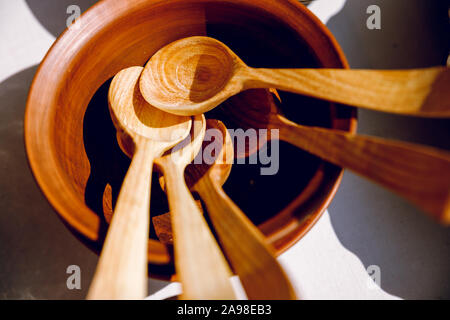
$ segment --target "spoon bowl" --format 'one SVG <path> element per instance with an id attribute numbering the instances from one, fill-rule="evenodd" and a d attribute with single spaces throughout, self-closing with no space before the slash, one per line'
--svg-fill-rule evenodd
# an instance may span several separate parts
<path id="1" fill-rule="evenodd" d="M 206 174 L 217 186 L 223 186 L 231 173 L 234 155 L 234 149 L 232 140 L 223 123 L 217 120 L 209 119 L 207 122 L 207 130 L 204 143 L 203 141 L 202 150 L 212 150 L 209 154 L 202 153 L 203 160 L 201 164 L 190 164 L 185 171 L 186 181 L 191 190 L 199 192 L 197 184 Z M 215 140 L 211 142 L 213 135 Z"/>
<path id="2" fill-rule="evenodd" d="M 174 241 L 175 267 L 183 288 L 182 299 L 234 299 L 235 297 L 229 278 L 231 274 L 229 267 L 204 218 L 202 213 L 191 194 L 185 182 L 184 173 L 187 165 L 193 160 L 200 150 L 204 139 L 206 128 L 205 116 L 196 116 L 194 123 L 192 136 L 179 146 L 164 156 L 159 158 L 155 162 L 165 177 L 168 200 L 171 213 L 171 220 L 173 229 Z"/>
<path id="3" fill-rule="evenodd" d="M 303 126 L 290 121 L 281 115 L 274 98 L 269 91 L 249 90 L 230 103 L 223 111 L 233 121 L 244 128 L 276 129 L 279 133 L 279 139 L 298 147 L 334 164 L 351 170 L 395 192 L 415 204 L 436 220 L 445 225 L 450 225 L 450 208 L 447 203 L 450 196 L 450 153 L 430 147 L 372 137 L 350 134 L 331 129 Z M 273 138 L 269 135 L 268 140 Z"/>
<path id="4" fill-rule="evenodd" d="M 189 132 L 192 124 L 191 117 L 186 117 L 178 116 L 164 112 L 148 104 L 142 96 L 139 89 L 138 80 L 144 68 L 136 66 L 125 69 L 118 73 L 111 84 L 109 94 L 109 102 L 110 112 L 112 119 L 117 131 L 121 134 L 125 134 L 134 140 L 140 137 L 163 143 L 167 143 L 171 145 L 176 144 L 185 139 Z M 130 139 L 123 139 L 122 142 Z"/>
<path id="5" fill-rule="evenodd" d="M 104 220 L 105 207 L 111 214 L 125 174 L 130 164 L 117 145 L 116 132 L 109 115 L 107 97 L 111 78 L 126 67 L 145 65 L 149 58 L 165 45 L 185 37 L 207 34 L 226 43 L 251 65 L 278 67 L 346 67 L 345 57 L 332 35 L 316 17 L 296 0 L 275 1 L 271 0 L 222 0 L 177 0 L 173 1 L 102 1 L 88 10 L 80 18 L 82 29 L 70 28 L 62 34 L 43 61 L 31 86 L 25 116 L 25 143 L 30 166 L 35 179 L 44 196 L 55 210 L 48 209 L 47 215 L 57 214 L 69 230 L 93 252 L 99 253 L 108 223 Z M 315 192 L 315 200 L 305 204 L 301 201 L 291 202 L 298 198 L 317 171 L 318 159 L 311 159 L 302 152 L 296 152 L 282 167 L 294 167 L 300 156 L 307 167 L 296 175 L 295 186 L 269 203 L 277 203 L 261 214 L 256 206 L 247 207 L 241 201 L 251 174 L 238 174 L 229 181 L 231 186 L 240 186 L 232 196 L 258 225 L 266 221 L 264 231 L 279 254 L 287 249 L 311 229 L 333 197 L 338 186 L 340 170 L 332 165 L 324 174 L 320 189 Z M 312 101 L 321 108 L 307 111 L 296 107 L 299 101 L 310 100 L 305 97 L 290 96 L 284 100 L 284 105 L 301 119 L 316 119 L 320 125 L 338 127 L 344 130 L 354 130 L 357 123 L 354 110 L 340 108 L 339 123 L 333 121 L 336 105 L 321 101 Z M 170 279 L 174 276 L 173 255 L 151 234 L 148 256 L 151 277 Z M 152 192 L 152 216 L 168 212 L 165 198 Z M 280 212 L 289 204 L 289 213 Z"/>
<path id="6" fill-rule="evenodd" d="M 240 66 L 244 64 L 230 49 L 217 40 L 207 37 L 192 37 L 173 42 L 160 50 L 149 61 L 143 73 L 140 84 L 142 93 L 146 100 L 154 102 L 159 108 L 176 114 L 180 113 L 184 114 L 191 113 L 183 110 L 195 106 L 195 115 L 209 110 L 212 104 L 218 105 L 232 95 L 239 93 L 243 88 L 241 82 L 233 80 Z"/>
<path id="7" fill-rule="evenodd" d="M 296 294 L 283 270 L 276 260 L 275 251 L 272 246 L 268 244 L 262 233 L 252 223 L 232 200 L 226 194 L 222 188 L 231 171 L 234 155 L 233 145 L 231 136 L 224 124 L 217 120 L 207 120 L 208 131 L 202 147 L 202 164 L 193 163 L 188 166 L 185 172 L 186 184 L 200 196 L 207 208 L 210 218 L 224 250 L 230 262 L 238 276 L 250 300 L 297 299 Z M 160 235 L 167 237 L 168 233 L 168 222 L 171 213 L 153 221 L 158 224 Z M 159 181 L 165 189 L 164 176 Z"/>
<path id="8" fill-rule="evenodd" d="M 234 52 L 223 43 L 212 38 L 196 36 L 175 41 L 158 51 L 150 60 L 145 68 L 140 83 L 143 96 L 154 106 L 168 112 L 183 115 L 201 114 L 214 108 L 227 99 L 246 89 L 259 88 L 273 88 L 354 106 L 392 113 L 431 117 L 450 117 L 450 68 L 438 67 L 410 70 L 352 70 L 330 69 L 257 69 L 248 67 Z"/>
<path id="9" fill-rule="evenodd" d="M 88 299 L 143 299 L 147 294 L 147 248 L 149 228 L 150 191 L 153 162 L 155 158 L 160 156 L 167 150 L 182 141 L 189 133 L 191 126 L 191 119 L 187 117 L 176 116 L 151 107 L 141 96 L 138 84 L 138 80 L 142 72 L 143 67 L 130 67 L 119 72 L 114 78 L 111 84 L 108 98 L 111 115 L 118 132 L 117 136 L 120 140 L 124 139 L 123 148 L 133 154 L 133 158 L 121 188 L 110 226 L 106 237 L 97 268 L 88 293 Z"/>
<path id="10" fill-rule="evenodd" d="M 232 169 L 234 159 L 234 148 L 232 140 L 225 126 L 220 120 L 208 119 L 206 123 L 206 128 L 207 128 L 201 150 L 202 159 L 201 163 L 191 163 L 186 167 L 185 174 L 186 183 L 189 189 L 198 193 L 199 191 L 197 184 L 200 180 L 206 176 L 218 186 L 220 187 L 224 185 L 228 178 Z M 163 175 L 161 175 L 159 181 L 161 187 L 166 193 L 166 183 Z M 208 154 L 205 154 L 204 150 L 209 150 Z"/>

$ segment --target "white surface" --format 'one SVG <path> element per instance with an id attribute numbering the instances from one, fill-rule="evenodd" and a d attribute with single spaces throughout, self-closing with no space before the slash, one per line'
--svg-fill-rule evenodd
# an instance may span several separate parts
<path id="1" fill-rule="evenodd" d="M 34 65 L 39 64 L 55 39 L 35 18 L 24 0 L 17 0 L 11 1 L 5 0 L 1 0 L 0 15 L 0 35 L 1 39 L 0 54 L 0 83 L 12 75 Z"/>
<path id="2" fill-rule="evenodd" d="M 288 272 L 293 283 L 297 286 L 300 296 L 305 299 L 395 299 L 397 298 L 385 292 L 374 283 L 369 276 L 362 262 L 352 253 L 342 246 L 333 229 L 328 212 L 326 212 L 315 226 L 302 240 L 280 257 L 280 261 Z M 325 24 L 344 7 L 346 0 L 318 0 L 311 3 L 308 8 Z"/>
<path id="3" fill-rule="evenodd" d="M 329 20 L 332 17 L 341 10 L 344 6 L 346 2 L 346 0 L 316 0 L 311 3 L 308 7 L 325 25 Z"/>
<path id="4" fill-rule="evenodd" d="M 328 212 L 326 212 L 311 231 L 298 243 L 281 256 L 279 260 L 290 278 L 299 296 L 304 299 L 399 299 L 389 294 L 377 287 L 368 275 L 361 261 L 353 254 L 343 247 L 336 236 L 331 224 Z M 173 283 L 150 296 L 149 299 L 164 299 L 175 296 L 181 293 L 181 286 L 177 283 Z M 233 283 L 237 289 L 239 299 L 245 296 L 235 278 Z M 160 282 L 150 279 L 150 288 L 153 282 Z"/>

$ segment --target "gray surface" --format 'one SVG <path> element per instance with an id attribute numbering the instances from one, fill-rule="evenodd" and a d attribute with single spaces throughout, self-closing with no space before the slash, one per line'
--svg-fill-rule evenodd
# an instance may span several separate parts
<path id="1" fill-rule="evenodd" d="M 82 271 L 82 288 L 87 287 L 95 266 L 96 257 L 69 232 L 61 222 L 39 190 L 31 174 L 26 158 L 23 141 L 23 117 L 28 89 L 37 67 L 33 67 L 17 74 L 0 84 L 0 99 L 1 103 L 0 114 L 0 203 L 0 299 L 66 298 L 73 299 L 83 298 L 86 292 L 76 290 L 70 291 L 66 289 L 66 268 L 70 265 L 75 264 L 80 266 Z"/>
<path id="2" fill-rule="evenodd" d="M 20 72 L 0 83 L 0 253 L 0 299 L 80 299 L 84 298 L 97 261 L 97 256 L 77 240 L 66 228 L 50 206 L 38 188 L 33 178 L 26 159 L 23 138 L 23 119 L 28 90 L 37 68 L 36 66 Z M 83 10 L 96 1 L 29 0 L 27 2 L 38 19 L 52 34 L 57 35 L 65 28 L 66 9 L 69 4 L 78 3 Z M 66 268 L 71 264 L 80 265 L 82 274 L 82 290 L 68 290 L 66 286 Z"/>
<path id="3" fill-rule="evenodd" d="M 365 266 L 380 265 L 382 277 L 382 288 L 389 293 L 405 298 L 415 299 L 450 298 L 450 231 L 435 224 L 406 202 L 389 192 L 347 171 L 335 199 L 329 209 L 332 224 L 342 244 L 361 259 Z M 349 0 L 343 10 L 329 21 L 328 26 L 336 37 L 353 68 L 413 68 L 444 64 L 447 58 L 449 41 L 448 19 L 446 1 L 398 0 Z M 450 120 L 427 120 L 389 115 L 360 109 L 359 116 L 359 133 L 410 141 L 450 149 Z M 366 16 L 365 11 L 370 4 L 379 4 L 382 14 L 382 29 L 373 31 L 364 28 Z"/>
<path id="4" fill-rule="evenodd" d="M 96 256 L 69 233 L 40 192 L 30 173 L 24 151 L 23 140 L 23 113 L 29 86 L 37 68 L 33 67 L 19 73 L 0 83 L 0 299 L 47 298 L 75 299 L 84 297 L 97 260 Z M 375 264 L 381 267 L 383 289 L 392 294 L 405 298 L 450 298 L 450 232 L 434 224 L 419 212 L 394 195 L 347 172 L 342 185 L 330 209 L 330 214 L 335 231 L 343 245 L 358 256 L 366 266 Z M 419 67 L 443 63 L 448 50 L 448 39 L 443 37 L 448 31 L 446 1 L 400 0 L 349 0 L 342 12 L 332 19 L 328 25 L 343 47 L 352 67 L 383 68 Z M 450 148 L 450 121 L 422 120 L 392 116 L 366 111 L 360 111 L 360 132 Z M 27 0 L 30 8 L 45 28 L 56 36 L 64 27 L 65 8 L 69 4 L 78 4 L 84 9 L 96 1 L 38 0 Z M 365 28 L 365 10 L 369 4 L 379 4 L 382 9 L 382 31 L 370 31 Z M 82 291 L 68 291 L 65 285 L 67 276 L 64 271 L 71 264 L 81 265 L 82 273 Z M 150 291 L 155 291 L 164 284 L 155 281 L 150 283 Z"/>

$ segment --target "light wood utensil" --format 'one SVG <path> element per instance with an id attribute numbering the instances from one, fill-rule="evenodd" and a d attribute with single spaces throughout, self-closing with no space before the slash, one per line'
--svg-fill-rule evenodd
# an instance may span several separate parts
<path id="1" fill-rule="evenodd" d="M 171 215 L 169 211 L 167 213 L 157 216 L 152 217 L 152 221 L 156 236 L 157 236 L 159 241 L 163 244 L 167 246 L 173 246 L 173 232 L 171 222 Z M 200 200 L 195 200 L 196 203 L 203 215 L 203 210 L 202 205 Z M 164 180 L 163 176 L 160 176 L 160 183 L 164 191 L 165 190 L 164 185 Z"/>
<path id="2" fill-rule="evenodd" d="M 163 153 L 183 140 L 189 134 L 192 122 L 190 117 L 184 117 L 172 115 L 150 106 L 140 94 L 138 80 L 142 72 L 143 67 L 133 67 L 120 71 L 113 79 L 108 96 L 111 116 L 116 127 L 119 140 L 122 145 L 126 141 L 128 150 L 132 150 L 133 158 L 123 183 L 94 277 L 91 284 L 87 299 L 144 299 L 147 294 L 147 247 L 149 231 L 149 212 L 152 165 L 155 158 L 160 157 Z"/>
<path id="3" fill-rule="evenodd" d="M 450 226 L 450 153 L 437 149 L 409 143 L 393 141 L 378 138 L 356 135 L 332 129 L 302 126 L 290 121 L 281 115 L 271 93 L 263 90 L 250 90 L 226 103 L 223 112 L 238 125 L 245 128 L 279 129 L 279 139 L 287 142 L 334 164 L 351 170 L 395 192 L 412 202 L 441 223 Z"/>
<path id="4" fill-rule="evenodd" d="M 186 167 L 200 151 L 206 130 L 206 121 L 203 115 L 195 117 L 191 138 L 181 148 L 155 160 L 155 162 L 164 175 L 167 186 L 167 191 L 169 206 L 172 216 L 172 222 L 176 270 L 183 288 L 182 299 L 206 299 L 210 300 L 227 299 L 235 299 L 234 291 L 229 280 L 232 274 L 222 253 L 201 212 L 195 202 L 185 182 L 184 173 Z"/>
<path id="5" fill-rule="evenodd" d="M 210 119 L 206 122 L 208 130 L 214 130 L 215 141 L 209 142 L 211 137 L 206 138 L 202 149 L 206 152 L 203 157 L 208 157 L 209 166 L 204 160 L 201 164 L 190 164 L 185 171 L 186 180 L 190 190 L 199 194 L 206 206 L 211 220 L 218 235 L 221 244 L 236 273 L 239 277 L 249 300 L 293 300 L 297 298 L 288 278 L 277 261 L 272 246 L 268 245 L 263 234 L 253 224 L 233 201 L 227 195 L 222 188 L 230 174 L 234 157 L 233 145 L 230 134 L 222 122 Z M 155 220 L 165 229 L 164 225 L 167 220 L 166 216 Z M 206 154 L 208 150 L 214 150 L 215 155 Z M 164 189 L 165 180 L 161 179 Z"/>
<path id="6" fill-rule="evenodd" d="M 146 100 L 156 107 L 175 114 L 186 115 L 200 114 L 212 109 L 230 97 L 244 90 L 254 88 L 274 88 L 358 107 L 393 113 L 429 117 L 450 117 L 450 69 L 443 67 L 409 70 L 354 70 L 332 69 L 257 69 L 248 67 L 235 53 L 220 41 L 207 37 L 190 37 L 173 42 L 160 50 L 152 57 L 145 68 L 140 83 L 142 93 Z"/>

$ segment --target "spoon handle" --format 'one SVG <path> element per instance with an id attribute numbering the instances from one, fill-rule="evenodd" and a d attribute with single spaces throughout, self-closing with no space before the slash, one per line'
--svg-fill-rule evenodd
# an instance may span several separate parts
<path id="1" fill-rule="evenodd" d="M 236 299 L 230 282 L 231 272 L 226 261 L 203 216 L 186 185 L 184 178 L 184 171 L 171 161 L 166 161 L 162 166 L 167 185 L 167 193 L 172 219 L 176 270 L 183 287 L 182 299 L 207 300 Z"/>
<path id="2" fill-rule="evenodd" d="M 429 117 L 450 117 L 450 68 L 442 67 L 435 67 L 426 69 L 404 70 L 356 70 L 334 69 L 248 69 L 246 77 L 252 79 L 246 83 L 246 88 L 276 88 L 282 90 L 306 95 L 339 103 L 391 113 Z"/>
<path id="3" fill-rule="evenodd" d="M 147 294 L 147 270 L 148 266 L 147 259 L 148 249 L 150 192 L 152 173 L 152 164 L 155 157 L 155 151 L 152 147 L 151 142 L 145 141 L 137 145 L 136 151 L 123 183 L 103 247 L 96 271 L 89 290 L 87 298 L 91 300 L 132 299 L 144 299 Z"/>
<path id="4" fill-rule="evenodd" d="M 196 189 L 205 203 L 211 220 L 218 235 L 223 248 L 235 271 L 239 277 L 247 295 L 250 300 L 297 300 L 295 292 L 282 268 L 277 261 L 275 257 L 273 248 L 267 243 L 263 235 L 252 223 L 239 208 L 225 193 L 222 188 L 213 183 L 209 177 L 205 176 L 197 182 Z"/>
<path id="5" fill-rule="evenodd" d="M 414 203 L 443 224 L 450 225 L 450 153 L 436 149 L 402 142 L 391 141 L 372 137 L 360 136 L 329 129 L 300 126 L 278 115 L 279 123 L 273 127 L 280 127 L 280 139 L 288 142 L 336 165 L 347 168 L 388 188 Z"/>

